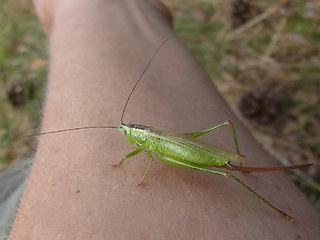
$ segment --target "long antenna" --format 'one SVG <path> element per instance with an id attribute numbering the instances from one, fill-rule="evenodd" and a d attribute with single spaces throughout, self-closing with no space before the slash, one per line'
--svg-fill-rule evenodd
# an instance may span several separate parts
<path id="1" fill-rule="evenodd" d="M 51 131 L 38 133 L 36 134 L 27 135 L 19 137 L 20 138 L 24 138 L 37 136 L 51 134 L 55 133 L 59 133 L 63 132 L 79 130 L 84 129 L 91 129 L 98 128 L 102 129 L 101 128 L 111 129 L 115 129 L 118 127 L 112 126 L 90 126 L 86 127 L 79 127 L 66 129 L 60 130 Z"/>
<path id="2" fill-rule="evenodd" d="M 127 99 L 122 112 L 121 119 L 121 124 L 123 123 L 123 119 L 126 108 L 131 97 L 138 84 L 142 78 L 146 71 L 150 65 L 161 48 L 167 41 L 169 39 L 167 39 L 161 43 L 161 44 L 156 50 L 150 59 L 148 63 L 145 68 L 141 74 L 139 78 L 132 89 Z"/>
<path id="3" fill-rule="evenodd" d="M 119 127 L 111 126 L 89 126 L 85 127 L 79 127 L 71 128 L 60 130 L 51 131 L 38 133 L 36 134 L 27 135 L 19 137 L 20 138 L 24 138 L 38 136 L 51 134 L 55 133 L 59 133 L 63 132 L 80 130 L 85 129 L 99 129 L 103 128 L 108 129 L 116 129 Z M 132 89 L 127 99 L 122 112 L 121 119 L 121 123 L 123 123 L 123 119 L 126 108 L 129 101 L 135 89 L 142 78 L 142 77 L 150 65 L 161 48 L 167 41 L 167 38 L 166 40 L 161 43 L 161 44 L 156 50 L 149 61 L 145 68 L 141 74 L 139 78 Z"/>

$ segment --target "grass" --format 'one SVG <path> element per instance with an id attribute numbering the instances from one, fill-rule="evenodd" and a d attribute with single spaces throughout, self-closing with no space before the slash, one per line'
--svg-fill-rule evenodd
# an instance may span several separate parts
<path id="1" fill-rule="evenodd" d="M 201 0 L 185 1 L 165 1 L 170 7 L 175 18 L 175 30 L 201 63 L 210 75 L 214 83 L 223 95 L 236 114 L 251 131 L 258 141 L 282 164 L 297 164 L 310 163 L 319 164 L 320 154 L 320 132 L 318 127 L 320 122 L 320 100 L 319 96 L 320 88 L 320 49 L 319 45 L 320 29 L 320 4 L 316 1 L 309 0 L 299 1 L 225 1 L 220 0 L 212 1 Z M 298 171 L 292 177 L 301 188 L 305 190 L 312 201 L 319 204 L 320 190 L 320 182 L 319 165 L 311 168 Z M 239 12 L 239 4 L 244 10 Z"/>
<path id="2" fill-rule="evenodd" d="M 0 161 L 0 170 L 24 157 L 29 156 L 32 150 L 28 139 L 17 141 L 17 137 L 33 131 L 39 122 L 42 94 L 46 80 L 46 65 L 47 61 L 46 50 L 46 41 L 40 25 L 33 12 L 30 3 L 23 1 L 11 1 L 7 0 L 1 2 L 0 21 L 0 90 Z"/>
<path id="3" fill-rule="evenodd" d="M 185 43 L 211 76 L 214 83 L 237 115 L 269 152 L 283 164 L 291 164 L 314 163 L 319 165 L 320 153 L 319 145 L 320 141 L 320 100 L 319 96 L 320 88 L 320 27 L 320 5 L 317 0 L 288 1 L 284 0 L 247 1 L 243 0 L 224 1 L 220 0 L 164 0 L 174 15 L 176 33 Z M 0 2 L 0 90 L 0 169 L 22 158 L 30 155 L 32 151 L 31 140 L 27 139 L 16 141 L 17 136 L 29 134 L 38 126 L 41 107 L 41 101 L 47 73 L 47 52 L 46 41 L 29 1 L 7 1 Z M 320 192 L 320 170 L 318 165 L 311 168 L 298 171 L 291 177 L 307 194 L 313 203 L 319 204 Z"/>

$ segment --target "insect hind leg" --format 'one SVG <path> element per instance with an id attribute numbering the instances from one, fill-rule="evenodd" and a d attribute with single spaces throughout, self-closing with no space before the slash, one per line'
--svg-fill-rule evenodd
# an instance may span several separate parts
<path id="1" fill-rule="evenodd" d="M 233 137 L 237 153 L 240 154 L 239 148 L 234 125 L 232 121 L 228 120 L 211 128 L 205 130 L 194 132 L 187 133 L 183 134 L 193 138 L 196 138 L 200 136 L 210 132 L 219 128 L 227 126 L 231 126 L 232 127 Z"/>
<path id="2" fill-rule="evenodd" d="M 239 179 L 232 174 L 226 171 L 216 170 L 204 167 L 194 165 L 190 163 L 183 162 L 178 159 L 171 158 L 166 156 L 164 156 L 158 157 L 163 161 L 172 165 L 184 168 L 188 168 L 198 170 L 205 171 L 216 174 L 222 175 L 226 177 L 228 177 L 234 180 L 240 184 L 244 187 L 261 200 L 270 207 L 291 221 L 295 221 L 295 218 L 289 215 L 276 207 L 263 197 L 252 189 L 252 188 L 247 185 Z"/>
<path id="3" fill-rule="evenodd" d="M 225 172 L 225 176 L 233 179 L 239 183 L 240 184 L 247 189 L 257 197 L 260 199 L 270 207 L 288 219 L 293 222 L 295 221 L 295 218 L 289 215 L 283 211 L 279 209 L 272 204 L 267 200 L 259 194 L 256 192 L 250 187 L 243 182 L 232 174 L 228 172 Z"/>
<path id="4" fill-rule="evenodd" d="M 231 126 L 232 128 L 233 136 L 236 149 L 237 153 L 240 154 L 238 143 L 237 139 L 234 125 L 232 121 L 228 120 L 224 123 L 227 124 L 224 126 Z"/>

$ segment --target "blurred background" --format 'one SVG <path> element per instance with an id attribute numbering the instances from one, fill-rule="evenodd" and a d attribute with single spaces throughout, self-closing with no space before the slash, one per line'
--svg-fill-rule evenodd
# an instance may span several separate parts
<path id="1" fill-rule="evenodd" d="M 311 163 L 316 165 L 309 168 L 288 172 L 293 181 L 304 191 L 312 203 L 320 210 L 320 126 L 320 0 L 265 0 L 261 1 L 247 0 L 162 0 L 170 9 L 174 17 L 174 30 L 201 63 L 210 75 L 212 80 L 236 114 L 249 129 L 257 140 L 283 165 Z M 48 45 L 47 40 L 35 15 L 31 0 L 1 0 L 0 5 L 0 171 L 22 159 L 32 155 L 34 151 L 34 139 L 28 138 L 17 140 L 18 136 L 34 133 L 40 121 L 42 105 L 48 69 Z"/>

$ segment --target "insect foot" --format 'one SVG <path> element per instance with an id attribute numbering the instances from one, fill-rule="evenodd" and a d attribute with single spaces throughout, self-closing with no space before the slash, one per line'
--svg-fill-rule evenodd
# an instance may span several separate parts
<path id="1" fill-rule="evenodd" d="M 292 222 L 295 222 L 296 218 L 293 217 L 289 215 L 282 211 L 280 211 L 280 215 L 281 214 Z"/>
<path id="2" fill-rule="evenodd" d="M 108 165 L 112 168 L 119 167 L 121 165 L 119 164 L 110 164 Z"/>
<path id="3" fill-rule="evenodd" d="M 141 181 L 138 185 L 139 187 L 143 187 L 145 185 L 144 182 L 145 181 Z"/>
<path id="4" fill-rule="evenodd" d="M 226 123 L 228 125 L 232 125 L 233 127 L 233 122 L 231 120 L 227 120 Z"/>

